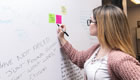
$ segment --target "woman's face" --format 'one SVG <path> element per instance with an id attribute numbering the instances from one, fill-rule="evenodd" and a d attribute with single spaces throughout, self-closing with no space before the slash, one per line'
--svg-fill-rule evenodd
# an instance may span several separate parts
<path id="1" fill-rule="evenodd" d="M 92 21 L 90 25 L 90 35 L 93 36 L 97 36 L 97 24 L 94 22 L 96 22 L 94 18 L 93 17 L 92 15 L 91 18 Z"/>

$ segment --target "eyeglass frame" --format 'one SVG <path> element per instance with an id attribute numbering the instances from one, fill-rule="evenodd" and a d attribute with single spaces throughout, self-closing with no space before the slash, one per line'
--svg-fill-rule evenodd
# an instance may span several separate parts
<path id="1" fill-rule="evenodd" d="M 91 19 L 87 19 L 87 26 L 90 26 L 91 23 L 93 23 L 97 24 L 96 20 L 94 23 Z"/>

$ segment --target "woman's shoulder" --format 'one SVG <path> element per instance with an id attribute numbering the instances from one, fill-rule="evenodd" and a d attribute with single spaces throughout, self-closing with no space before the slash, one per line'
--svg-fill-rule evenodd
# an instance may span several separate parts
<path id="1" fill-rule="evenodd" d="M 120 78 L 122 80 L 122 79 L 129 80 L 133 79 L 135 80 L 139 80 L 140 78 L 140 63 L 136 60 L 137 59 L 129 55 L 128 54 L 121 51 L 113 51 L 109 54 L 108 61 L 108 65 L 111 76 L 114 77 L 114 76 Z"/>
<path id="2" fill-rule="evenodd" d="M 124 62 L 124 61 L 131 62 L 140 63 L 136 60 L 137 59 L 124 52 L 117 50 L 112 50 L 110 54 L 109 53 L 109 58 L 108 62 L 111 64 L 118 64 Z"/>

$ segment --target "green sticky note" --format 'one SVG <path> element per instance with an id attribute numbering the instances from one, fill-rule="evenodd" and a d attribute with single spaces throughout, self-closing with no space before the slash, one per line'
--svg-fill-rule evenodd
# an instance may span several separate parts
<path id="1" fill-rule="evenodd" d="M 49 14 L 49 23 L 55 23 L 55 14 Z"/>

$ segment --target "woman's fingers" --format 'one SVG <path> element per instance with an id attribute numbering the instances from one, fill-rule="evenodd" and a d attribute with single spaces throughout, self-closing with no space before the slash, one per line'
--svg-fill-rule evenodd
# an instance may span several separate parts
<path id="1" fill-rule="evenodd" d="M 66 26 L 62 24 L 61 27 L 63 30 L 64 31 L 66 31 Z"/>
<path id="2" fill-rule="evenodd" d="M 66 30 L 66 26 L 62 24 L 62 25 L 59 26 L 57 31 L 58 35 L 59 40 L 60 39 L 63 39 L 64 37 L 64 33 Z"/>
<path id="3" fill-rule="evenodd" d="M 61 31 L 60 26 L 57 30 L 57 34 L 58 33 Z"/>

